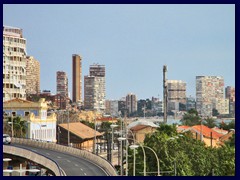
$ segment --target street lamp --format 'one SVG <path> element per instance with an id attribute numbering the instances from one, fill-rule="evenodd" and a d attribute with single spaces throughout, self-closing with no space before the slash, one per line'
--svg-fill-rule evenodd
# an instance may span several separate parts
<path id="1" fill-rule="evenodd" d="M 113 156 L 114 142 L 114 133 L 113 132 L 115 127 L 117 127 L 119 126 L 115 124 L 111 124 L 110 126 L 112 129 L 112 144 L 111 157 L 112 165 L 113 163 Z"/>
<path id="2" fill-rule="evenodd" d="M 121 141 L 121 145 L 120 143 L 121 147 L 120 145 L 121 153 L 121 177 L 123 174 L 123 166 L 122 168 L 123 164 L 123 154 L 122 149 L 123 151 L 122 142 L 123 141 L 127 139 L 123 137 L 119 137 L 118 140 L 119 141 Z"/>
<path id="3" fill-rule="evenodd" d="M 140 146 L 133 144 L 135 145 L 131 145 L 129 146 L 131 150 L 132 148 L 134 152 L 133 166 L 133 176 L 135 176 L 135 163 L 136 159 L 135 154 L 135 149 L 139 147 Z"/>

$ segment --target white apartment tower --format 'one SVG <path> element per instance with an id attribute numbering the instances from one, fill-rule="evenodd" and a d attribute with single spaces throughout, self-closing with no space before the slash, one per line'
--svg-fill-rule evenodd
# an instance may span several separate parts
<path id="1" fill-rule="evenodd" d="M 201 116 L 205 117 L 209 116 L 210 118 L 212 115 L 212 108 L 216 108 L 220 114 L 223 113 L 225 114 L 227 110 L 226 110 L 225 106 L 227 102 L 225 102 L 224 97 L 224 81 L 223 77 L 217 76 L 196 76 L 196 108 L 198 112 Z"/>
<path id="2" fill-rule="evenodd" d="M 92 110 L 96 110 L 100 112 L 103 112 L 105 109 L 105 98 L 106 94 L 105 85 L 105 67 L 104 65 L 100 65 L 94 64 L 95 65 L 91 65 L 89 71 L 90 75 L 88 76 L 84 76 L 84 105 L 85 109 Z"/>
<path id="3" fill-rule="evenodd" d="M 3 101 L 9 100 L 15 98 L 27 99 L 26 98 L 26 40 L 23 36 L 22 29 L 13 27 L 5 26 L 3 26 Z"/>

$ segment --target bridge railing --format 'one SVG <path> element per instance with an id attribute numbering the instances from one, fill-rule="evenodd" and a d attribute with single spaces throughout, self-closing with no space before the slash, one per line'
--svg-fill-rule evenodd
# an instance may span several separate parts
<path id="1" fill-rule="evenodd" d="M 100 167 L 110 176 L 117 176 L 117 172 L 115 168 L 113 167 L 111 163 L 110 163 L 105 159 L 90 152 L 66 146 L 63 146 L 55 143 L 47 142 L 43 142 L 29 139 L 17 138 L 12 138 L 12 143 L 22 144 L 35 147 L 44 148 L 61 152 L 71 154 L 73 155 L 82 157 L 94 163 Z"/>

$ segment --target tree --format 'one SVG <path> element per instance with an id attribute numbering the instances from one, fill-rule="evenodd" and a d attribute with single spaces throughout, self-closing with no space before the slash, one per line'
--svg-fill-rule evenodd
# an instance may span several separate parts
<path id="1" fill-rule="evenodd" d="M 201 118 L 198 116 L 198 112 L 194 109 L 190 109 L 187 113 L 184 114 L 182 119 L 179 121 L 181 121 L 183 125 L 192 126 L 200 124 L 200 122 Z"/>
<path id="2" fill-rule="evenodd" d="M 17 137 L 22 138 L 26 136 L 27 129 L 26 122 L 27 121 L 22 120 L 20 116 L 16 116 L 18 117 L 14 117 L 13 120 L 13 125 L 14 137 Z M 12 127 L 12 121 L 11 117 L 8 117 L 8 122 Z"/>
<path id="3" fill-rule="evenodd" d="M 209 118 L 209 117 L 205 119 L 204 118 L 203 124 L 208 127 L 211 128 L 215 127 L 216 125 L 216 123 L 214 119 L 213 118 Z"/>

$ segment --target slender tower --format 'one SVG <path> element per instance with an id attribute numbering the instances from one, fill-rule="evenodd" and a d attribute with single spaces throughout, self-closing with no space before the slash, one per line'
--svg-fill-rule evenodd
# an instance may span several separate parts
<path id="1" fill-rule="evenodd" d="M 166 77 L 167 67 L 165 64 L 163 67 L 163 95 L 164 109 L 164 122 L 166 125 L 167 121 L 167 84 Z"/>
<path id="2" fill-rule="evenodd" d="M 82 72 L 82 67 L 81 62 L 82 60 L 80 56 L 76 54 L 73 54 L 72 57 L 72 100 L 74 103 L 81 102 L 82 102 L 81 94 L 82 88 L 81 84 L 82 84 L 81 78 Z"/>

